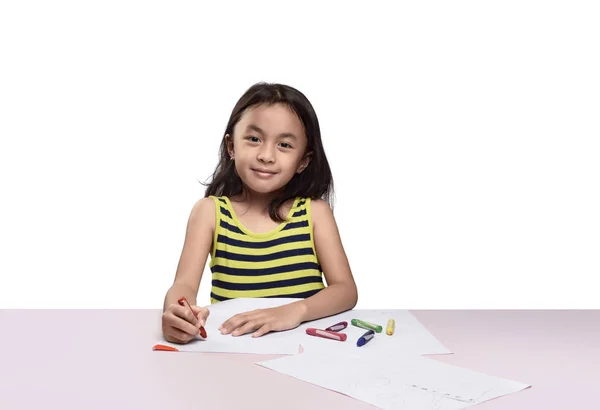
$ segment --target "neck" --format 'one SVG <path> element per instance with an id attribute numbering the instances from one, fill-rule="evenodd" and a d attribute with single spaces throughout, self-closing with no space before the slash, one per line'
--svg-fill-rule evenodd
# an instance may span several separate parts
<path id="1" fill-rule="evenodd" d="M 243 192 L 239 195 L 237 199 L 241 202 L 243 201 L 247 206 L 249 210 L 259 213 L 268 215 L 269 203 L 281 192 L 276 192 L 268 193 L 264 194 L 255 192 L 244 187 Z"/>

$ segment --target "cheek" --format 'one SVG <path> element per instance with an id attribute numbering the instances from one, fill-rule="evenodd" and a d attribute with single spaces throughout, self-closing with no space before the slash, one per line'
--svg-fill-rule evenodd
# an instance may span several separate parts
<path id="1" fill-rule="evenodd" d="M 248 147 L 244 147 L 235 151 L 235 158 L 241 162 L 247 162 L 252 155 L 252 149 L 248 149 Z"/>
<path id="2" fill-rule="evenodd" d="M 285 168 L 291 173 L 295 173 L 297 169 L 300 164 L 300 160 L 295 156 L 290 156 L 292 155 L 288 156 L 284 157 L 286 158 L 282 158 L 282 162 L 286 163 L 285 164 Z"/>

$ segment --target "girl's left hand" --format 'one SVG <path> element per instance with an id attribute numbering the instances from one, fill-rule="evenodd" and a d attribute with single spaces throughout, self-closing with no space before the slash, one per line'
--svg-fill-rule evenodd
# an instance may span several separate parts
<path id="1" fill-rule="evenodd" d="M 252 337 L 259 337 L 271 331 L 282 331 L 295 328 L 301 324 L 304 311 L 303 305 L 295 302 L 280 307 L 265 309 L 261 309 L 239 314 L 232 317 L 223 323 L 219 328 L 222 334 L 232 334 L 232 336 L 240 336 L 254 331 Z"/>

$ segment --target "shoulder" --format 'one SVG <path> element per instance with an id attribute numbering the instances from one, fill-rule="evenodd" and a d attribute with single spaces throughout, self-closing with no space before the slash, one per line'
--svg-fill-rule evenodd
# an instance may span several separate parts
<path id="1" fill-rule="evenodd" d="M 219 200 L 217 197 L 209 196 L 211 197 L 206 197 L 202 198 L 195 203 L 193 207 L 193 211 L 201 213 L 206 213 L 204 212 L 212 211 L 214 212 L 216 206 L 216 202 Z"/>
<path id="2" fill-rule="evenodd" d="M 310 206 L 310 212 L 312 221 L 314 225 L 321 223 L 325 223 L 333 221 L 333 214 L 332 210 L 330 206 L 327 202 L 320 199 L 308 199 Z"/>
<path id="3" fill-rule="evenodd" d="M 193 206 L 190 216 L 190 224 L 194 225 L 198 224 L 207 225 L 211 227 L 215 227 L 215 221 L 216 201 L 219 200 L 215 197 L 204 197 L 196 202 Z"/>

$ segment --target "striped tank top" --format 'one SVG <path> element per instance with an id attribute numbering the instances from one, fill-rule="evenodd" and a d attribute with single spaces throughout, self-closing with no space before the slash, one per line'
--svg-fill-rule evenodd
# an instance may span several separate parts
<path id="1" fill-rule="evenodd" d="M 325 287 L 322 278 L 322 272 L 315 251 L 312 222 L 310 212 L 310 198 L 296 198 L 286 220 L 273 230 L 265 233 L 255 233 L 242 226 L 235 213 L 228 197 L 212 197 L 216 206 L 216 221 L 210 265 L 212 276 L 211 303 L 237 298 L 288 297 L 299 298 L 306 298 L 315 294 Z"/>

